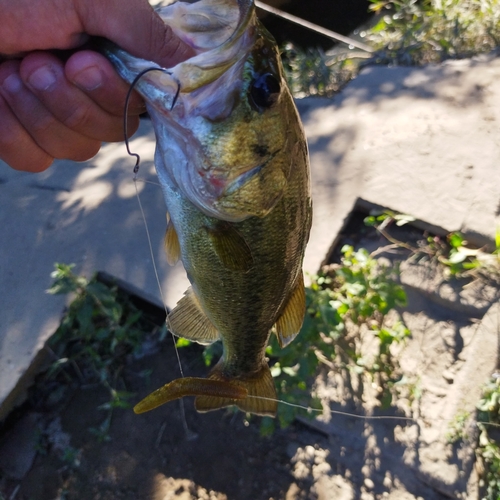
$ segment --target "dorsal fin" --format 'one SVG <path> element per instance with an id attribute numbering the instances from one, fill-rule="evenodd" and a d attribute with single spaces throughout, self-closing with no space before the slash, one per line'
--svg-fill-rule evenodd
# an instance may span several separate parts
<path id="1" fill-rule="evenodd" d="M 300 331 L 303 322 L 306 309 L 304 282 L 303 274 L 301 272 L 293 291 L 283 312 L 275 324 L 275 331 L 280 347 L 284 347 L 291 343 Z"/>
<path id="2" fill-rule="evenodd" d="M 227 268 L 234 271 L 241 271 L 246 272 L 253 266 L 253 260 L 250 248 L 242 235 L 238 232 L 236 228 L 229 223 L 224 222 L 220 222 L 213 227 L 207 227 L 206 230 L 216 253 L 222 264 Z"/>
<path id="3" fill-rule="evenodd" d="M 192 288 L 190 286 L 174 308 L 167 317 L 167 325 L 169 329 L 173 334 L 204 345 L 208 345 L 219 339 L 218 331 L 206 315 L 201 306 Z"/>
<path id="4" fill-rule="evenodd" d="M 166 256 L 167 261 L 169 265 L 175 265 L 178 261 L 180 257 L 180 246 L 178 236 L 167 211 L 167 227 L 164 239 L 164 248 Z"/>

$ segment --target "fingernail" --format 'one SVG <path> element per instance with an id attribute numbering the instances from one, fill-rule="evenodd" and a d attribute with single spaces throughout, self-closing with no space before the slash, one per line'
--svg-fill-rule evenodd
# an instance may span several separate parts
<path id="1" fill-rule="evenodd" d="M 45 66 L 42 66 L 29 75 L 28 81 L 31 86 L 37 90 L 43 91 L 47 90 L 56 83 L 56 77 L 53 71 L 49 68 Z"/>
<path id="2" fill-rule="evenodd" d="M 82 89 L 88 91 L 94 90 L 99 87 L 102 83 L 102 75 L 100 70 L 96 66 L 92 66 L 85 69 L 76 74 L 73 80 L 73 83 Z"/>
<path id="3" fill-rule="evenodd" d="M 15 93 L 21 90 L 22 86 L 23 86 L 22 82 L 20 78 L 17 74 L 13 74 L 9 76 L 4 80 L 2 85 L 5 90 L 10 93 Z"/>

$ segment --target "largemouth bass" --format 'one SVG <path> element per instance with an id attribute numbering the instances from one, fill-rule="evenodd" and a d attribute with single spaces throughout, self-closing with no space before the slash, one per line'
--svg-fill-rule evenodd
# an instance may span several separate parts
<path id="1" fill-rule="evenodd" d="M 264 415 L 275 415 L 277 407 L 275 386 L 264 353 L 273 330 L 281 346 L 287 345 L 299 333 L 305 312 L 305 299 L 302 263 L 311 224 L 311 207 L 307 145 L 299 117 L 285 81 L 276 43 L 256 18 L 253 0 L 202 0 L 193 4 L 178 2 L 161 9 L 159 13 L 181 38 L 196 50 L 194 57 L 167 70 L 146 72 L 135 87 L 144 98 L 153 123 L 157 140 L 155 164 L 166 202 L 168 223 L 165 244 L 168 262 L 172 263 L 181 258 L 192 286 L 168 316 L 167 325 L 174 335 L 204 344 L 222 340 L 224 354 L 207 379 L 189 378 L 175 380 L 151 394 L 135 407 L 137 414 L 179 397 L 196 395 L 195 406 L 199 412 L 235 405 L 244 411 Z M 124 79 L 131 83 L 140 72 L 159 65 L 132 56 L 113 45 L 106 45 L 104 51 Z"/>

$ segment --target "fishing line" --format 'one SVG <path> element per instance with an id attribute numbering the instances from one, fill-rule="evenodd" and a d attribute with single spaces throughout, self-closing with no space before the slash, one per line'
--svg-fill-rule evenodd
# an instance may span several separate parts
<path id="1" fill-rule="evenodd" d="M 328 408 L 325 410 L 333 414 L 365 420 L 401 420 L 413 423 L 420 427 L 420 424 L 416 418 L 411 417 L 388 415 L 361 415 L 349 412 Z M 287 402 L 287 401 L 259 396 L 248 395 L 247 398 L 250 398 L 275 402 L 291 407 L 302 409 L 310 413 L 323 413 L 324 409 L 314 408 L 308 406 Z M 475 425 L 486 425 L 497 428 L 500 428 L 500 424 L 498 423 L 481 421 L 477 421 Z M 438 422 L 451 422 L 455 419 L 438 419 L 440 418 L 426 419 L 422 419 L 423 421 Z"/>
<path id="2" fill-rule="evenodd" d="M 161 188 L 161 184 L 157 182 L 151 181 L 144 179 L 138 178 L 137 177 L 136 182 L 140 182 L 145 184 L 149 184 L 154 186 L 159 187 Z"/>
<path id="3" fill-rule="evenodd" d="M 409 417 L 397 416 L 393 416 L 361 415 L 353 413 L 337 410 L 333 410 L 329 408 L 326 410 L 334 414 L 361 419 L 368 420 L 382 420 L 380 419 L 399 420 L 411 421 L 417 423 L 416 419 Z M 323 413 L 324 409 L 314 408 L 277 399 L 250 395 L 246 398 L 250 398 L 275 402 L 286 405 L 292 407 L 305 410 L 310 413 Z"/>
<path id="4" fill-rule="evenodd" d="M 139 170 L 140 159 L 140 155 L 130 150 L 129 141 L 127 130 L 128 122 L 128 108 L 131 95 L 140 78 L 150 71 L 161 71 L 172 76 L 172 73 L 164 68 L 154 67 L 150 67 L 140 72 L 133 80 L 128 90 L 125 101 L 124 120 L 123 124 L 124 128 L 124 138 L 127 151 L 129 155 L 136 158 L 136 163 L 133 169 L 134 176 L 133 180 L 136 194 L 147 237 L 148 244 L 154 270 L 156 282 L 165 311 L 166 315 L 169 315 L 161 285 L 153 251 L 149 228 L 137 186 L 137 174 Z M 177 355 L 181 376 L 184 377 L 184 374 L 177 348 L 175 338 L 172 333 L 172 339 L 174 343 L 175 351 Z M 172 110 L 176 102 L 180 92 L 180 85 L 177 81 L 178 87 L 171 106 L 170 110 Z M 144 180 L 145 183 L 155 184 Z"/>
<path id="5" fill-rule="evenodd" d="M 139 206 L 147 237 L 148 245 L 157 285 L 166 316 L 168 316 L 168 311 L 159 276 L 151 240 L 149 228 L 141 200 L 137 185 L 140 160 L 140 155 L 130 150 L 129 141 L 127 130 L 128 124 L 128 108 L 131 95 L 140 78 L 150 71 L 161 71 L 172 76 L 171 72 L 163 68 L 155 67 L 151 67 L 140 72 L 133 80 L 128 90 L 125 101 L 123 126 L 124 128 L 124 137 L 127 153 L 131 156 L 137 158 L 133 170 L 134 175 L 133 179 L 136 196 Z M 191 439 L 194 433 L 188 428 L 184 404 L 184 400 L 180 399 L 180 407 L 182 416 L 181 420 L 188 439 Z M 171 333 L 172 340 L 177 359 L 181 377 L 184 378 L 184 372 L 177 347 L 175 336 Z M 179 82 L 177 82 L 177 89 L 170 108 L 172 110 L 179 96 L 181 87 Z M 142 179 L 142 182 L 160 186 L 160 184 Z"/>
<path id="6" fill-rule="evenodd" d="M 277 16 L 323 35 L 327 37 L 347 44 L 360 49 L 369 53 L 374 53 L 375 49 L 359 41 L 345 36 L 327 29 L 298 17 L 266 4 L 258 0 L 255 0 L 256 7 L 271 13 Z"/>

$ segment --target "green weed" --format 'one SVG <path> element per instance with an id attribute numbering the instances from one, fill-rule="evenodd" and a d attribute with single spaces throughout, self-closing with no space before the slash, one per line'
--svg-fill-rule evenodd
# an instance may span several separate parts
<path id="1" fill-rule="evenodd" d="M 285 73 L 290 90 L 296 98 L 302 98 L 308 96 L 324 96 L 329 97 L 336 93 L 347 83 L 357 75 L 360 63 L 366 59 L 367 55 L 359 51 L 355 52 L 350 51 L 331 53 L 327 53 L 319 48 L 308 48 L 304 50 L 289 42 L 282 48 L 281 52 Z"/>
<path id="2" fill-rule="evenodd" d="M 315 48 L 302 49 L 288 43 L 282 50 L 285 73 L 293 95 L 299 98 L 311 95 L 330 96 L 358 74 L 361 68 L 368 64 L 399 65 L 419 65 L 442 62 L 447 59 L 465 58 L 497 49 L 500 45 L 500 0 L 371 0 L 370 10 L 376 14 L 376 21 L 373 26 L 360 32 L 363 42 L 376 50 L 372 54 L 348 48 L 342 45 L 328 52 Z"/>
<path id="3" fill-rule="evenodd" d="M 315 277 L 306 291 L 307 312 L 301 332 L 289 346 L 281 349 L 273 335 L 266 351 L 272 365 L 271 371 L 276 383 L 278 398 L 291 403 L 319 408 L 319 400 L 310 401 L 308 383 L 322 365 L 331 370 L 346 370 L 359 376 L 369 377 L 379 387 L 379 397 L 383 408 L 391 405 L 393 395 L 398 389 L 397 383 L 400 379 L 397 368 L 397 362 L 391 354 L 391 345 L 402 342 L 410 333 L 400 321 L 387 322 L 388 312 L 406 304 L 406 294 L 397 281 L 398 269 L 381 266 L 364 248 L 356 251 L 350 246 L 344 246 L 341 264 L 329 266 L 324 274 Z M 281 427 L 289 425 L 301 410 L 287 405 L 278 405 L 278 420 Z M 362 331 L 377 339 L 377 351 L 371 359 L 364 358 L 362 350 Z M 272 419 L 263 419 L 262 433 L 266 434 L 273 431 L 274 425 Z"/>
<path id="4" fill-rule="evenodd" d="M 120 374 L 128 355 L 136 353 L 140 350 L 144 337 L 144 329 L 151 326 L 144 323 L 141 312 L 130 301 L 126 295 L 117 288 L 98 281 L 96 275 L 89 280 L 72 272 L 73 265 L 55 264 L 55 270 L 50 276 L 55 280 L 47 292 L 53 294 L 74 294 L 74 298 L 68 308 L 58 329 L 48 342 L 46 347 L 55 359 L 45 374 L 44 381 L 57 380 L 63 385 L 76 380 L 82 384 L 97 383 L 109 391 L 109 401 L 98 408 L 108 413 L 100 428 L 91 430 L 100 440 L 105 440 L 108 433 L 113 411 L 117 408 L 127 408 L 131 406 L 128 400 L 134 395 L 126 391 L 116 389 L 117 385 L 123 385 Z"/>
<path id="5" fill-rule="evenodd" d="M 494 248 L 491 252 L 486 248 L 474 248 L 470 246 L 462 233 L 456 232 L 450 233 L 444 238 L 437 236 L 429 236 L 417 246 L 412 246 L 391 236 L 387 230 L 388 226 L 394 222 L 398 227 L 414 220 L 412 216 L 386 211 L 382 213 L 366 217 L 364 221 L 367 226 L 372 226 L 394 245 L 405 248 L 415 254 L 424 254 L 440 263 L 445 267 L 446 275 L 461 278 L 468 278 L 475 279 L 480 278 L 484 280 L 500 282 L 500 227 L 496 232 Z"/>
<path id="6" fill-rule="evenodd" d="M 449 254 L 439 255 L 439 261 L 447 267 L 451 275 L 462 277 L 481 277 L 485 279 L 500 281 L 500 229 L 496 231 L 495 248 L 491 253 L 483 249 L 471 248 L 463 235 L 458 232 L 452 233 L 446 238 L 449 245 Z"/>
<path id="7" fill-rule="evenodd" d="M 481 482 L 483 493 L 482 500 L 500 500 L 500 431 L 498 427 L 500 426 L 500 374 L 496 373 L 486 385 L 483 391 L 483 395 L 477 406 L 478 412 L 478 425 L 480 432 L 478 449 L 476 451 L 479 460 L 483 462 L 485 470 Z"/>
<path id="8" fill-rule="evenodd" d="M 455 443 L 468 437 L 466 426 L 471 416 L 470 412 L 463 410 L 457 413 L 453 419 L 448 425 L 448 430 L 446 435 L 447 441 L 451 444 Z"/>
<path id="9" fill-rule="evenodd" d="M 378 49 L 377 62 L 386 64 L 415 65 L 440 62 L 446 59 L 470 57 L 477 54 L 491 51 L 500 45 L 500 0 L 392 0 L 371 0 L 370 10 L 381 14 L 378 23 L 367 32 L 365 41 Z"/>

